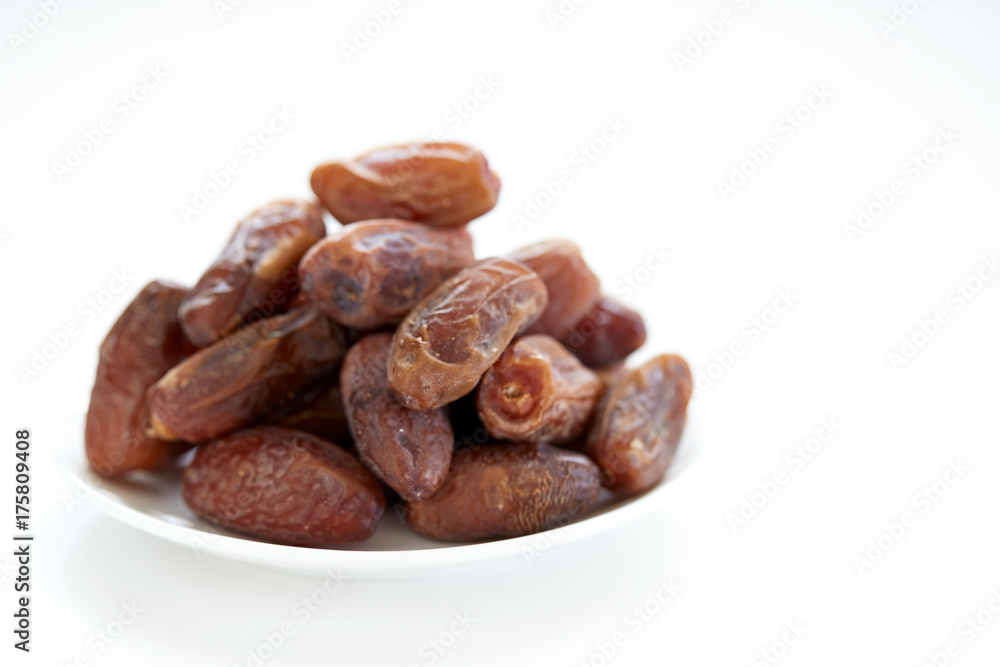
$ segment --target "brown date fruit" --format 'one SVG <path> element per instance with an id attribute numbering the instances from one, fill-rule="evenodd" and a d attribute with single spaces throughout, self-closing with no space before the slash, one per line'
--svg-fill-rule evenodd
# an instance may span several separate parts
<path id="1" fill-rule="evenodd" d="M 388 376 L 391 386 L 404 405 L 414 410 L 428 410 L 445 405 L 472 391 L 481 377 L 500 355 L 519 330 L 532 321 L 544 310 L 547 300 L 545 285 L 535 273 L 523 265 L 504 258 L 489 258 L 465 269 L 443 283 L 413 308 L 396 330 L 389 357 Z"/>
<path id="2" fill-rule="evenodd" d="M 539 318 L 529 327 L 522 332 L 526 334 L 547 334 L 559 340 L 565 337 L 572 328 L 600 297 L 600 281 L 584 261 L 577 245 L 569 240 L 557 239 L 526 246 L 510 254 L 510 258 L 523 263 L 537 273 L 545 284 L 549 295 L 548 306 Z"/>
<path id="3" fill-rule="evenodd" d="M 644 344 L 646 339 L 646 330 L 641 314 L 609 297 L 601 297 L 560 341 L 586 365 L 592 367 L 603 367 L 612 365 L 625 359 Z"/>
<path id="4" fill-rule="evenodd" d="M 587 422 L 578 437 L 568 442 L 560 443 L 561 447 L 582 453 L 586 452 L 587 437 L 592 426 L 600 414 L 597 408 L 601 405 L 601 401 L 606 394 L 626 373 L 626 367 L 623 361 L 612 365 L 598 368 L 590 368 L 596 375 L 600 383 L 600 388 L 597 402 Z"/>
<path id="5" fill-rule="evenodd" d="M 335 161 L 316 167 L 311 176 L 311 187 L 326 209 L 340 222 L 346 224 L 364 220 L 391 218 L 410 220 L 436 227 L 461 226 L 495 207 L 500 186 L 499 178 L 490 169 L 484 156 L 477 149 L 458 143 L 416 143 L 376 149 L 348 161 Z"/>
<path id="6" fill-rule="evenodd" d="M 685 423 L 687 406 L 692 393 L 692 380 L 689 368 L 683 358 L 675 355 L 660 355 L 627 373 L 605 393 L 588 437 L 586 452 L 601 468 L 604 485 L 618 494 L 631 495 L 650 489 L 662 479 L 676 451 Z"/>
<path id="7" fill-rule="evenodd" d="M 299 274 L 303 292 L 309 300 L 335 321 L 351 327 L 369 329 L 400 322 L 414 305 L 446 279 L 475 262 L 471 237 L 465 228 L 449 228 L 437 229 L 405 220 L 372 220 L 349 225 L 325 238 L 310 249 L 300 263 Z"/>
<path id="8" fill-rule="evenodd" d="M 188 506 L 202 518 L 223 528 L 275 543 L 303 546 L 322 546 L 365 541 L 372 535 L 385 509 L 385 498 L 378 481 L 355 459 L 342 449 L 310 434 L 272 426 L 264 426 L 234 433 L 200 446 L 194 459 L 184 472 L 182 480 L 182 495 Z"/>
<path id="9" fill-rule="evenodd" d="M 309 433 L 334 444 L 349 449 L 352 441 L 339 381 L 335 381 L 320 390 L 317 396 L 286 415 L 271 420 L 271 424 Z"/>
<path id="10" fill-rule="evenodd" d="M 430 499 L 406 504 L 404 511 L 410 526 L 420 535 L 439 540 L 462 541 L 521 536 L 563 526 L 581 518 L 596 504 L 600 491 L 600 473 L 597 466 L 584 455 L 549 446 L 521 443 L 492 443 L 457 450 L 453 457 L 451 469 L 443 486 Z"/>
<path id="11" fill-rule="evenodd" d="M 415 501 L 429 497 L 441 486 L 448 472 L 454 446 L 454 435 L 444 408 L 422 411 L 411 410 L 400 403 L 390 388 L 387 376 L 387 362 L 393 336 L 387 332 L 365 336 L 349 350 L 341 371 L 341 387 L 347 410 L 348 420 L 359 456 L 368 468 L 406 500 Z"/>
<path id="12" fill-rule="evenodd" d="M 306 307 L 267 319 L 242 329 L 193 355 L 170 371 L 148 391 L 147 398 L 152 417 L 151 435 L 167 440 L 205 441 L 246 426 L 294 404 L 303 392 L 309 391 L 320 381 L 338 371 L 346 349 L 345 331 L 312 307 Z"/>
<path id="13" fill-rule="evenodd" d="M 100 356 L 85 426 L 85 449 L 90 466 L 104 478 L 120 477 L 133 470 L 153 470 L 161 467 L 189 448 L 191 444 L 166 442 L 145 434 L 150 422 L 146 399 L 146 390 L 195 349 L 184 337 L 176 313 L 186 288 L 163 281 L 154 281 L 146 286 L 125 310 L 109 332 L 100 349 Z"/>
<path id="14" fill-rule="evenodd" d="M 558 444 L 572 441 L 580 435 L 592 413 L 602 390 L 601 380 L 553 338 L 543 335 L 528 335 L 515 340 L 484 375 L 476 391 L 476 405 L 478 413 L 490 435 L 496 438 L 521 442 L 542 442 Z"/>
<path id="15" fill-rule="evenodd" d="M 192 289 L 185 295 L 180 307 L 181 323 L 188 338 L 199 347 L 207 346 L 233 331 L 250 315 L 256 313 L 264 318 L 282 310 L 281 306 L 294 296 L 299 286 L 295 268 L 306 250 L 326 235 L 320 209 L 312 203 L 295 200 L 274 202 L 252 213 L 240 222 L 225 249 Z"/>

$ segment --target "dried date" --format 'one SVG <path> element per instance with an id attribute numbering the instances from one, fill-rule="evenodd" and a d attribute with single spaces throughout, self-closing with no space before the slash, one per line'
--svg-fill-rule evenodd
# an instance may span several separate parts
<path id="1" fill-rule="evenodd" d="M 391 390 L 387 377 L 387 362 L 392 340 L 392 334 L 380 333 L 365 336 L 348 351 L 341 372 L 341 387 L 347 409 L 348 420 L 360 458 L 368 468 L 406 500 L 414 501 L 429 497 L 441 486 L 448 471 L 454 445 L 454 434 L 444 407 L 420 412 L 403 406 Z"/>
<path id="2" fill-rule="evenodd" d="M 182 494 L 185 501 L 196 514 L 216 525 L 260 539 L 278 543 L 303 546 L 321 546 L 364 541 L 372 535 L 385 508 L 385 497 L 376 479 L 351 455 L 334 445 L 309 434 L 279 427 L 267 426 L 237 432 L 201 446 L 182 477 Z"/>
<path id="3" fill-rule="evenodd" d="M 390 384 L 403 404 L 412 409 L 428 410 L 445 405 L 472 391 L 481 377 L 500 355 L 519 330 L 528 324 L 544 310 L 547 299 L 545 285 L 535 273 L 523 265 L 507 259 L 490 258 L 465 269 L 440 285 L 410 312 L 395 332 L 389 358 L 388 376 Z"/>
<path id="4" fill-rule="evenodd" d="M 496 438 L 521 442 L 544 442 L 557 444 L 571 441 L 580 435 L 594 409 L 602 388 L 600 379 L 553 338 L 543 335 L 528 335 L 515 340 L 483 377 L 476 392 L 476 405 L 478 413 L 490 435 Z"/>
<path id="5" fill-rule="evenodd" d="M 348 326 L 365 329 L 398 323 L 414 305 L 446 279 L 475 262 L 471 236 L 464 228 L 438 229 L 402 220 L 372 220 L 350 225 L 332 234 L 311 248 L 302 260 L 299 269 L 302 290 L 313 303 L 334 320 Z"/>
<path id="6" fill-rule="evenodd" d="M 205 441 L 254 423 L 291 405 L 320 381 L 338 370 L 346 349 L 345 331 L 312 307 L 305 307 L 261 321 L 238 331 L 193 355 L 170 371 L 148 391 L 147 398 L 152 417 L 151 435 L 167 440 Z"/>
<path id="7" fill-rule="evenodd" d="M 677 355 L 660 355 L 627 373 L 605 393 L 588 437 L 586 452 L 601 468 L 604 486 L 617 493 L 628 496 L 650 489 L 662 479 L 675 453 L 685 424 L 686 410 L 692 391 L 692 381 L 690 371 L 685 361 Z"/>
<path id="8" fill-rule="evenodd" d="M 161 467 L 189 448 L 191 444 L 167 442 L 146 434 L 150 422 L 146 399 L 146 390 L 195 349 L 185 338 L 178 321 L 177 310 L 186 288 L 166 282 L 154 281 L 146 286 L 120 316 L 101 346 L 97 373 L 91 396 L 85 430 L 85 449 L 90 466 L 105 478 L 120 477 L 133 470 L 153 470 Z"/>
<path id="9" fill-rule="evenodd" d="M 258 312 L 264 317 L 275 314 L 299 289 L 295 268 L 305 251 L 324 236 L 325 228 L 319 208 L 309 202 L 289 200 L 274 202 L 254 212 L 239 223 L 232 237 L 219 257 L 185 296 L 180 307 L 181 323 L 188 338 L 199 347 L 207 346 L 233 331 L 251 314 Z"/>
<path id="10" fill-rule="evenodd" d="M 524 334 L 546 334 L 561 340 L 600 297 L 600 281 L 583 259 L 578 246 L 569 240 L 556 239 L 527 246 L 512 253 L 511 258 L 524 264 L 537 273 L 545 284 L 549 295 L 548 305 L 540 317 L 530 326 L 524 330 Z"/>
<path id="11" fill-rule="evenodd" d="M 472 147 L 456 143 L 420 143 L 376 149 L 346 162 L 338 161 L 316 167 L 311 176 L 312 189 L 329 212 L 343 224 L 382 218 L 399 218 L 438 227 L 463 225 L 495 207 L 500 186 L 499 178 L 490 170 L 484 155 Z"/>
<path id="12" fill-rule="evenodd" d="M 603 367 L 612 365 L 625 359 L 644 344 L 646 339 L 646 329 L 641 314 L 609 297 L 601 297 L 560 341 L 586 365 L 592 367 Z"/>
<path id="13" fill-rule="evenodd" d="M 451 541 L 465 541 L 526 535 L 562 526 L 579 519 L 597 503 L 600 490 L 600 474 L 596 465 L 583 455 L 549 446 L 520 443 L 493 443 L 485 445 L 464 448 L 455 452 L 450 471 L 444 485 L 430 499 L 406 504 L 405 511 L 408 523 L 419 534 L 435 539 Z"/>

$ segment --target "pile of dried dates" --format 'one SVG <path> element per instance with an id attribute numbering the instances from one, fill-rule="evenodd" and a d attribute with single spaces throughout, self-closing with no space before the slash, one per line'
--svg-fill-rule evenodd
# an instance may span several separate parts
<path id="1" fill-rule="evenodd" d="M 310 178 L 318 203 L 290 200 L 271 203 L 241 220 L 227 246 L 191 289 L 158 280 L 147 285 L 119 318 L 103 343 L 84 436 L 91 468 L 108 479 L 165 467 L 197 444 L 198 450 L 182 475 L 182 496 L 193 511 L 215 525 L 262 540 L 291 545 L 322 546 L 359 542 L 372 536 L 390 498 L 413 531 L 438 540 L 469 541 L 518 536 L 561 526 L 583 517 L 597 502 L 602 486 L 619 495 L 641 494 L 661 481 L 678 445 L 692 388 L 690 369 L 680 356 L 662 355 L 627 370 L 623 361 L 646 341 L 641 315 L 605 295 L 574 242 L 555 240 L 528 246 L 508 255 L 477 260 L 466 224 L 494 207 L 501 184 L 479 151 L 461 144 L 426 143 L 378 149 L 349 161 L 320 165 Z M 323 209 L 343 224 L 328 235 Z"/>

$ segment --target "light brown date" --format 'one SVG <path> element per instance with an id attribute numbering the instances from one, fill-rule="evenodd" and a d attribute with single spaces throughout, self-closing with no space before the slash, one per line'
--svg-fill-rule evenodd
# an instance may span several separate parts
<path id="1" fill-rule="evenodd" d="M 191 447 L 189 443 L 171 443 L 149 436 L 146 432 L 150 422 L 146 399 L 146 390 L 195 349 L 185 338 L 178 321 L 177 309 L 186 288 L 163 281 L 154 281 L 146 286 L 120 316 L 101 346 L 97 373 L 91 396 L 85 430 L 85 449 L 90 466 L 105 478 L 119 477 L 135 470 L 153 470 L 163 466 Z"/>
<path id="2" fill-rule="evenodd" d="M 266 541 L 301 546 L 323 546 L 364 541 L 372 535 L 385 508 L 385 499 L 380 485 L 360 463 L 345 451 L 310 434 L 272 426 L 243 430 L 200 446 L 194 459 L 185 471 L 182 480 L 182 496 L 193 512 L 213 524 Z"/>
<path id="3" fill-rule="evenodd" d="M 596 303 L 600 296 L 600 281 L 583 259 L 578 246 L 572 242 L 561 238 L 527 246 L 512 253 L 511 258 L 524 264 L 537 273 L 545 284 L 549 295 L 548 305 L 540 317 L 522 332 L 526 334 L 547 334 L 559 340 L 564 338 L 570 331 L 573 325 Z"/>
<path id="4" fill-rule="evenodd" d="M 327 237 L 311 248 L 302 260 L 299 269 L 302 290 L 313 303 L 334 320 L 348 326 L 364 329 L 399 323 L 414 305 L 446 279 L 475 262 L 471 235 L 463 228 L 437 229 L 405 220 L 371 220 L 346 226 Z"/>
<path id="5" fill-rule="evenodd" d="M 465 269 L 440 285 L 410 312 L 395 332 L 389 358 L 388 376 L 391 386 L 404 405 L 414 410 L 428 410 L 443 406 L 472 391 L 481 377 L 500 355 L 519 330 L 528 324 L 544 310 L 547 300 L 545 285 L 537 275 L 524 265 L 507 259 L 490 258 Z"/>
<path id="6" fill-rule="evenodd" d="M 419 534 L 435 539 L 451 541 L 465 541 L 526 535 L 562 526 L 579 519 L 597 503 L 600 490 L 600 474 L 596 465 L 583 455 L 549 446 L 520 443 L 492 443 L 486 445 L 463 448 L 455 452 L 450 471 L 443 487 L 429 499 L 406 504 L 405 511 L 408 523 Z"/>
<path id="7" fill-rule="evenodd" d="M 319 207 L 306 201 L 287 200 L 274 202 L 252 213 L 238 224 L 234 234 L 221 254 L 183 299 L 180 308 L 181 323 L 188 338 L 199 347 L 207 346 L 233 331 L 251 314 L 260 313 L 260 317 L 267 317 L 283 310 L 282 306 L 292 298 L 298 289 L 296 267 L 304 252 L 326 234 Z"/>
<path id="8" fill-rule="evenodd" d="M 410 220 L 437 227 L 462 225 L 487 212 L 495 206 L 500 186 L 500 180 L 490 169 L 484 156 L 472 147 L 457 143 L 416 143 L 377 149 L 345 162 L 339 161 L 323 164 L 314 170 L 311 177 L 312 189 L 326 208 L 336 219 L 345 224 L 364 220 L 391 218 Z"/>
<path id="9" fill-rule="evenodd" d="M 337 372 L 346 349 L 345 331 L 311 306 L 266 319 L 242 329 L 193 355 L 170 371 L 149 390 L 147 398 L 152 418 L 151 435 L 167 440 L 205 441 L 251 424 L 294 404 L 303 392 L 311 390 L 317 382 Z"/>
<path id="10" fill-rule="evenodd" d="M 652 488 L 662 479 L 675 453 L 685 424 L 686 410 L 692 391 L 692 378 L 687 364 L 681 357 L 674 355 L 660 355 L 627 373 L 605 393 L 588 437 L 586 452 L 601 468 L 604 485 L 614 492 L 624 495 L 636 494 Z"/>
<path id="11" fill-rule="evenodd" d="M 478 413 L 490 435 L 496 438 L 521 442 L 543 442 L 557 444 L 572 441 L 580 435 L 593 411 L 601 391 L 601 380 L 553 338 L 543 335 L 528 335 L 515 340 L 484 375 L 476 392 L 476 405 Z"/>
<path id="12" fill-rule="evenodd" d="M 362 462 L 405 500 L 419 500 L 431 496 L 442 484 L 448 471 L 454 445 L 454 435 L 445 408 L 439 408 L 426 411 L 415 411 L 403 406 L 392 392 L 387 379 L 387 363 L 392 337 L 388 332 L 365 336 L 348 351 L 341 372 L 341 385 L 353 438 Z"/>

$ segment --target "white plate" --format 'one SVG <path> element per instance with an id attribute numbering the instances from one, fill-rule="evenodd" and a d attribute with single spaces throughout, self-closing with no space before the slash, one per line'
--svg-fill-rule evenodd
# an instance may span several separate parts
<path id="1" fill-rule="evenodd" d="M 66 473 L 73 482 L 85 486 L 107 515 L 143 531 L 205 553 L 301 574 L 324 575 L 338 571 L 349 576 L 366 579 L 415 578 L 433 574 L 448 574 L 473 568 L 530 562 L 535 555 L 617 528 L 678 498 L 681 486 L 676 480 L 690 469 L 697 454 L 697 436 L 693 437 L 689 423 L 674 461 L 664 481 L 648 493 L 630 500 L 620 500 L 603 491 L 600 502 L 584 519 L 564 527 L 532 535 L 483 543 L 459 545 L 437 542 L 423 538 L 410 531 L 389 507 L 372 539 L 362 544 L 340 549 L 306 548 L 265 543 L 216 528 L 198 518 L 184 503 L 179 492 L 180 468 L 164 474 L 126 481 L 106 481 L 93 474 L 87 465 L 84 453 L 82 417 L 65 421 L 57 441 L 63 443 L 62 459 Z"/>

